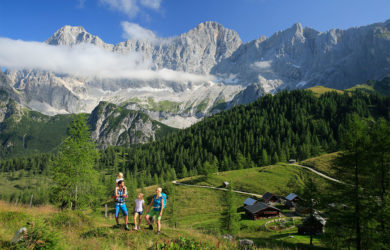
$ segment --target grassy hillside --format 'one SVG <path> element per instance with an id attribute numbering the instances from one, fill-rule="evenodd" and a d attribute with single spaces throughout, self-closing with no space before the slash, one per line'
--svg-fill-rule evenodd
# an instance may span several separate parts
<path id="1" fill-rule="evenodd" d="M 389 96 L 390 94 L 390 76 L 388 76 L 384 78 L 384 79 L 376 81 L 372 80 L 365 82 L 367 83 L 360 84 L 348 89 L 345 90 L 350 91 L 351 91 L 359 89 L 364 90 L 368 92 L 375 92 L 380 95 L 387 96 Z"/>
<path id="2" fill-rule="evenodd" d="M 306 89 L 311 91 L 318 97 L 326 93 L 331 92 L 335 92 L 341 94 L 345 92 L 349 92 L 358 90 L 362 90 L 367 92 L 370 93 L 376 93 L 383 96 L 389 96 L 390 94 L 390 75 L 380 80 L 376 81 L 374 80 L 370 80 L 365 83 L 359 84 L 356 85 L 350 88 L 343 90 L 334 89 L 322 86 L 316 86 Z"/>
<path id="3" fill-rule="evenodd" d="M 333 177 L 337 178 L 337 174 L 334 169 L 333 167 L 334 161 L 337 157 L 339 154 L 339 152 L 333 152 L 335 153 L 326 154 L 316 157 L 310 158 L 300 162 L 300 164 L 311 167 L 323 173 L 325 173 L 330 176 Z"/>
<path id="4" fill-rule="evenodd" d="M 329 88 L 322 86 L 316 86 L 306 89 L 311 91 L 318 97 L 325 93 L 331 92 L 335 92 L 341 94 L 345 93 L 344 92 L 344 91 L 336 89 Z"/>
<path id="5" fill-rule="evenodd" d="M 64 212 L 58 211 L 51 206 L 29 209 L 25 207 L 15 206 L 15 200 L 11 205 L 0 201 L 0 244 L 6 247 L 16 230 L 26 224 L 27 221 L 33 221 L 39 218 L 45 220 L 48 228 L 59 235 L 59 244 L 64 248 L 95 248 L 99 249 L 110 248 L 122 249 L 126 248 L 139 249 L 155 246 L 156 242 L 171 241 L 183 237 L 206 243 L 214 247 L 219 244 L 221 248 L 237 248 L 221 240 L 220 223 L 222 216 L 224 196 L 227 191 L 214 190 L 196 187 L 182 186 L 178 185 L 174 196 L 168 193 L 168 204 L 162 220 L 164 235 L 156 236 L 146 229 L 145 223 L 143 232 L 128 232 L 113 229 L 114 219 L 107 219 L 103 217 L 104 211 L 103 207 L 95 211 L 73 212 Z M 322 188 L 326 188 L 327 182 L 308 170 L 286 164 L 278 164 L 270 166 L 221 172 L 211 175 L 207 178 L 203 176 L 182 179 L 178 182 L 217 186 L 221 186 L 222 182 L 227 180 L 234 183 L 234 189 L 255 193 L 263 194 L 268 191 L 284 196 L 291 192 L 299 191 L 306 176 L 311 175 Z M 289 229 L 273 231 L 264 225 L 275 218 L 255 221 L 249 220 L 245 217 L 243 212 L 238 212 L 240 216 L 240 232 L 236 235 L 236 239 L 248 238 L 253 240 L 257 246 L 268 249 L 303 249 L 308 247 L 309 237 L 297 235 L 297 229 L 294 225 Z M 13 192 L 18 193 L 39 187 L 43 188 L 48 183 L 44 176 L 34 177 L 25 176 L 18 178 L 21 173 L 17 172 L 13 176 L 4 174 L 0 178 L 0 190 L 8 193 Z M 150 186 L 142 189 L 146 195 L 146 202 L 150 202 L 156 186 Z M 234 205 L 238 211 L 245 199 L 250 196 L 237 194 Z M 280 205 L 286 221 L 292 221 L 290 212 Z M 318 236 L 313 243 L 319 248 L 323 246 Z M 109 202 L 109 211 L 111 218 L 113 215 L 113 204 Z M 294 223 L 299 224 L 302 217 L 294 216 Z M 131 212 L 133 204 L 129 200 L 128 207 Z"/>
<path id="6" fill-rule="evenodd" d="M 318 176 L 308 170 L 286 164 L 277 164 L 270 166 L 246 169 L 221 172 L 212 175 L 207 178 L 203 176 L 191 177 L 178 180 L 178 182 L 197 185 L 205 185 L 217 187 L 221 186 L 224 181 L 232 182 L 235 190 L 245 191 L 251 193 L 256 193 L 263 194 L 268 191 L 284 197 L 291 192 L 300 192 L 305 177 L 310 176 L 314 178 L 321 190 L 327 189 L 329 182 L 321 177 Z M 177 185 L 175 200 L 176 204 L 175 219 L 179 228 L 191 228 L 206 232 L 211 232 L 215 234 L 220 234 L 219 230 L 224 196 L 227 191 L 216 190 L 198 187 L 186 186 Z M 254 240 L 258 247 L 273 248 L 305 248 L 309 242 L 309 237 L 297 235 L 297 227 L 293 227 L 287 230 L 273 231 L 265 227 L 265 223 L 276 218 L 254 221 L 247 219 L 242 211 L 240 213 L 240 231 L 236 236 L 239 238 L 248 238 Z M 235 206 L 239 212 L 244 200 L 250 196 L 246 195 L 236 194 L 236 198 Z M 168 206 L 164 216 L 165 223 L 171 222 L 172 208 Z M 282 217 L 290 220 L 291 212 L 282 206 L 278 206 L 284 214 Z M 145 189 L 146 194 L 153 194 L 154 190 L 156 186 L 152 186 Z M 315 246 L 323 246 L 318 237 L 314 241 Z M 294 219 L 296 224 L 300 223 L 301 217 L 297 216 Z M 173 204 L 168 193 L 168 204 Z"/>
<path id="7" fill-rule="evenodd" d="M 212 175 L 208 178 L 202 177 L 194 177 L 185 179 L 185 183 L 201 185 L 222 186 L 223 182 L 227 181 L 233 183 L 235 189 L 251 193 L 263 194 L 269 192 L 281 195 L 287 195 L 291 192 L 298 192 L 303 184 L 304 179 L 306 175 L 309 175 L 316 179 L 317 183 L 325 187 L 327 182 L 323 179 L 305 169 L 299 168 L 299 167 L 287 164 L 281 163 L 269 166 L 221 172 Z"/>
<path id="8" fill-rule="evenodd" d="M 112 228 L 115 223 L 113 218 L 105 218 L 100 211 L 83 211 L 79 212 L 71 211 L 60 211 L 50 206 L 38 207 L 31 208 L 26 207 L 14 206 L 0 201 L 0 248 L 7 248 L 13 246 L 10 242 L 18 229 L 27 225 L 28 231 L 28 243 L 18 245 L 21 248 L 35 247 L 38 249 L 45 246 L 49 249 L 147 249 L 151 248 L 155 249 L 160 244 L 175 241 L 179 241 L 181 237 L 193 244 L 200 244 L 204 246 L 204 249 L 214 249 L 218 244 L 221 249 L 236 249 L 234 243 L 225 242 L 214 236 L 188 229 L 177 229 L 165 227 L 162 235 L 157 235 L 153 232 L 147 230 L 145 225 L 142 226 L 143 231 L 128 231 Z"/>

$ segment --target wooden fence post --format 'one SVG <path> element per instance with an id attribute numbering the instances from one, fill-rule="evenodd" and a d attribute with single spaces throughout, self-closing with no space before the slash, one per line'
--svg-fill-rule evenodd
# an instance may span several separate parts
<path id="1" fill-rule="evenodd" d="M 76 211 L 77 201 L 78 187 L 76 184 L 75 191 L 75 201 L 74 208 Z"/>
<path id="2" fill-rule="evenodd" d="M 29 208 L 30 207 L 31 209 L 33 200 L 33 195 L 32 193 L 30 200 Z"/>

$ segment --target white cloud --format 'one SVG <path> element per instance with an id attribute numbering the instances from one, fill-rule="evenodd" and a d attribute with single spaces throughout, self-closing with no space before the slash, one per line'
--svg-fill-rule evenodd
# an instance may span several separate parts
<path id="1" fill-rule="evenodd" d="M 142 40 L 147 41 L 154 42 L 158 39 L 157 38 L 153 31 L 150 30 L 142 27 L 139 25 L 135 23 L 131 23 L 126 21 L 122 21 L 121 24 L 123 31 L 122 37 L 126 39 Z"/>
<path id="2" fill-rule="evenodd" d="M 126 14 L 131 18 L 135 18 L 139 12 L 141 10 L 140 5 L 146 8 L 157 10 L 160 8 L 161 2 L 163 0 L 100 0 L 101 3 L 108 6 L 112 9 Z"/>
<path id="3" fill-rule="evenodd" d="M 157 10 L 160 8 L 161 0 L 142 0 L 140 1 L 141 5 L 142 5 L 149 8 Z"/>
<path id="4" fill-rule="evenodd" d="M 82 9 L 80 8 L 84 8 L 86 0 L 77 0 L 78 3 L 76 7 Z"/>
<path id="5" fill-rule="evenodd" d="M 0 65 L 12 70 L 35 69 L 79 76 L 106 78 L 122 78 L 140 80 L 161 80 L 179 82 L 204 82 L 214 78 L 207 75 L 198 75 L 184 72 L 180 72 L 167 69 L 153 70 L 150 69 L 151 62 L 145 59 L 142 54 L 138 53 L 121 54 L 108 51 L 94 45 L 88 44 L 81 44 L 70 47 L 66 46 L 54 46 L 39 42 L 29 42 L 18 40 L 14 40 L 0 37 Z"/>
<path id="6" fill-rule="evenodd" d="M 262 70 L 267 70 L 271 68 L 272 61 L 260 61 L 253 63 L 251 66 L 257 69 Z"/>
<path id="7" fill-rule="evenodd" d="M 136 0 L 100 0 L 101 3 L 108 5 L 111 9 L 116 10 L 122 12 L 126 14 L 131 18 L 135 18 L 139 11 L 139 8 Z"/>

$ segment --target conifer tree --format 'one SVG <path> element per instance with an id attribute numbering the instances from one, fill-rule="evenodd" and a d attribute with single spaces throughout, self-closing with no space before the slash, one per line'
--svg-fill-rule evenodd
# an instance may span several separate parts
<path id="1" fill-rule="evenodd" d="M 316 222 L 315 223 L 314 215 L 316 211 L 319 207 L 320 202 L 319 199 L 319 195 L 317 186 L 314 181 L 312 177 L 307 177 L 306 179 L 305 177 L 303 192 L 301 196 L 302 200 L 299 205 L 301 205 L 309 210 L 309 220 L 308 222 L 310 226 L 310 233 L 309 231 L 310 239 L 310 246 L 314 245 L 313 244 L 314 227 Z"/>
<path id="2" fill-rule="evenodd" d="M 62 207 L 70 207 L 71 202 L 74 208 L 81 208 L 89 206 L 94 206 L 102 197 L 102 186 L 99 182 L 99 174 L 94 168 L 95 161 L 98 156 L 93 142 L 91 138 L 89 129 L 86 125 L 86 120 L 84 115 L 77 115 L 74 120 L 70 123 L 68 130 L 68 136 L 64 141 L 60 148 L 58 157 L 53 163 L 53 180 L 54 184 L 52 192 L 52 199 Z"/>
<path id="3" fill-rule="evenodd" d="M 343 146 L 344 150 L 337 160 L 336 168 L 339 178 L 345 182 L 344 184 L 334 183 L 332 200 L 336 204 L 336 208 L 330 211 L 330 219 L 328 225 L 329 232 L 331 244 L 339 243 L 339 247 L 351 247 L 352 241 L 356 249 L 361 249 L 369 244 L 369 238 L 363 237 L 371 234 L 369 213 L 370 202 L 367 188 L 364 176 L 370 173 L 367 168 L 369 163 L 368 150 L 369 141 L 367 124 L 357 116 L 354 115 L 349 119 L 346 131 L 343 138 Z"/>
<path id="4" fill-rule="evenodd" d="M 240 216 L 237 212 L 235 205 L 236 197 L 235 193 L 233 191 L 233 185 L 230 181 L 229 187 L 228 185 L 228 190 L 221 198 L 224 205 L 224 208 L 221 219 L 221 231 L 224 232 L 231 234 L 235 234 L 239 231 L 240 227 L 239 221 L 240 217 Z"/>

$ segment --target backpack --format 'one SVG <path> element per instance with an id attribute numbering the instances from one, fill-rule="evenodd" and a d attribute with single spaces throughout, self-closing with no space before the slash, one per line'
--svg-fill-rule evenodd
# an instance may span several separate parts
<path id="1" fill-rule="evenodd" d="M 161 193 L 163 201 L 164 201 L 163 209 L 165 209 L 165 208 L 167 201 L 167 195 L 165 193 Z"/>
<path id="2" fill-rule="evenodd" d="M 163 209 L 165 209 L 165 207 L 167 203 L 167 195 L 165 193 L 161 193 L 164 201 Z"/>

